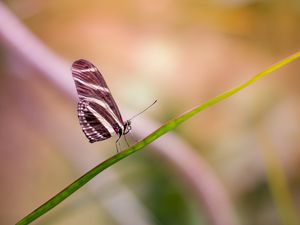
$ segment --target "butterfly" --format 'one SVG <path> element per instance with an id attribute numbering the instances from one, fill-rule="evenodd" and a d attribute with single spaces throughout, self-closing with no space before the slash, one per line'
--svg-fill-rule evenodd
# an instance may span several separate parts
<path id="1" fill-rule="evenodd" d="M 105 140 L 115 135 L 119 135 L 116 144 L 123 135 L 127 134 L 131 129 L 131 121 L 129 120 L 124 121 L 117 105 L 102 75 L 96 67 L 90 62 L 83 59 L 79 59 L 73 63 L 71 68 L 79 99 L 78 106 L 77 108 L 79 121 L 83 131 L 90 143 Z M 125 139 L 127 143 L 126 137 Z"/>

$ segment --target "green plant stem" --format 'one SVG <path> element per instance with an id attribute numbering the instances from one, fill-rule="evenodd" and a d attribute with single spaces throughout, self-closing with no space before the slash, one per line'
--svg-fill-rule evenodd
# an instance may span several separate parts
<path id="1" fill-rule="evenodd" d="M 102 171 L 124 158 L 136 152 L 179 125 L 205 109 L 218 103 L 219 102 L 224 100 L 265 76 L 278 69 L 295 60 L 300 57 L 300 51 L 292 55 L 273 65 L 267 69 L 260 73 L 256 75 L 252 78 L 246 82 L 209 100 L 203 104 L 174 119 L 169 121 L 148 136 L 137 143 L 131 147 L 108 159 L 96 166 L 56 195 L 38 208 L 25 217 L 16 224 L 21 225 L 28 224 L 47 212 L 68 197 L 73 193 L 80 188 L 89 181 Z"/>

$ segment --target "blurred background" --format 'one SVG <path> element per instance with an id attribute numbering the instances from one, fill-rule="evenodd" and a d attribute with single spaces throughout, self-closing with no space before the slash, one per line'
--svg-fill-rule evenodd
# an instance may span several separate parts
<path id="1" fill-rule="evenodd" d="M 299 50 L 300 42 L 300 2 L 296 0 L 279 1 L 231 0 L 199 1 L 153 1 L 137 0 L 115 1 L 61 1 L 11 0 L 0 3 L 0 140 L 1 147 L 0 168 L 0 224 L 13 224 L 46 201 L 77 178 L 106 158 L 115 154 L 115 139 L 89 144 L 79 125 L 76 108 L 77 103 L 75 87 L 70 70 L 71 62 L 80 58 L 88 59 L 96 65 L 104 76 L 125 119 L 142 110 L 156 99 L 158 103 L 133 122 L 133 137 L 129 137 L 130 142 L 145 136 L 168 120 L 243 82 L 279 60 Z M 300 224 L 300 132 L 299 77 L 300 65 L 299 60 L 279 70 L 225 101 L 203 112 L 174 130 L 169 138 L 151 145 L 110 168 L 99 175 L 87 185 L 33 224 L 79 224 L 197 225 L 224 224 L 261 225 Z"/>

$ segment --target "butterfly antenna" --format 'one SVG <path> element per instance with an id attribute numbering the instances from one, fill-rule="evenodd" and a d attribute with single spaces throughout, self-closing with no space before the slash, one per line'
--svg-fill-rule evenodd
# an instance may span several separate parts
<path id="1" fill-rule="evenodd" d="M 157 100 L 154 101 L 154 102 L 145 109 L 139 113 L 135 115 L 131 118 L 128 120 L 131 121 L 133 119 L 147 110 L 157 102 Z"/>

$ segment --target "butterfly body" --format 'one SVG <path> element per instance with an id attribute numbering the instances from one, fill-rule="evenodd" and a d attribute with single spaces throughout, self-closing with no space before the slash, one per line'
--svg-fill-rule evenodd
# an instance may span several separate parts
<path id="1" fill-rule="evenodd" d="M 80 124 L 84 133 L 91 143 L 98 141 L 105 140 L 117 134 L 119 137 L 118 141 L 121 136 L 127 134 L 131 129 L 131 124 L 129 120 L 124 122 L 117 105 L 114 100 L 108 87 L 102 75 L 99 71 L 93 64 L 86 60 L 81 59 L 76 61 L 72 65 L 72 73 L 75 83 L 79 99 L 77 110 Z"/>

